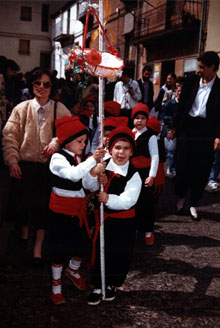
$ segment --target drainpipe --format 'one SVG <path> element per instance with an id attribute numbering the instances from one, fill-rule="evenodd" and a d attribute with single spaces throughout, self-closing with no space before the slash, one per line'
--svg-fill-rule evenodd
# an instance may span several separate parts
<path id="1" fill-rule="evenodd" d="M 139 40 L 140 33 L 140 24 L 141 26 L 140 17 L 140 0 L 138 0 L 137 5 L 137 33 L 138 31 L 137 36 L 137 40 L 138 38 Z M 135 66 L 134 79 L 137 80 L 138 70 L 139 51 L 139 43 L 138 43 L 137 43 L 136 50 L 135 62 Z M 140 41 L 138 40 L 138 42 Z"/>
<path id="2" fill-rule="evenodd" d="M 205 1 L 207 0 L 202 0 L 202 9 L 201 20 L 200 24 L 199 39 L 198 54 L 199 57 L 201 54 L 201 48 L 203 33 L 204 16 L 205 5 Z"/>

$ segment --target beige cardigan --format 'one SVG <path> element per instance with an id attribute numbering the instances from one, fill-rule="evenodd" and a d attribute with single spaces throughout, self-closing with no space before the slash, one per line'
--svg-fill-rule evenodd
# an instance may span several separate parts
<path id="1" fill-rule="evenodd" d="M 2 143 L 4 160 L 6 164 L 10 166 L 12 164 L 21 161 L 30 161 L 44 163 L 48 161 L 48 158 L 42 155 L 42 151 L 46 145 L 51 144 L 58 150 L 59 146 L 57 138 L 53 138 L 54 110 L 54 100 L 51 101 L 51 106 L 47 108 L 44 114 L 40 128 L 38 125 L 38 113 L 33 105 L 33 100 L 28 100 L 18 104 L 13 110 L 11 115 L 3 130 L 3 138 Z M 69 111 L 62 103 L 58 102 L 56 112 L 56 118 L 60 118 L 64 116 L 72 116 Z"/>

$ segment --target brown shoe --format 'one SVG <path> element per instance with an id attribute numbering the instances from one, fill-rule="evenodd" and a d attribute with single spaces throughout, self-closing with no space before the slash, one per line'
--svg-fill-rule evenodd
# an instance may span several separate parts
<path id="1" fill-rule="evenodd" d="M 145 244 L 148 246 L 154 245 L 154 233 L 152 232 L 150 236 L 145 236 L 144 240 L 145 238 Z"/>
<path id="2" fill-rule="evenodd" d="M 82 291 L 86 289 L 86 284 L 84 279 L 81 274 L 78 270 L 74 270 L 68 267 L 67 267 L 65 271 L 65 275 L 70 279 L 75 286 L 77 288 Z M 79 278 L 76 278 L 74 274 L 72 273 L 80 275 L 79 276 Z"/>
<path id="3" fill-rule="evenodd" d="M 52 301 L 55 305 L 64 304 L 65 302 L 65 300 L 62 293 L 58 294 L 54 294 L 52 291 L 51 295 L 51 299 Z"/>

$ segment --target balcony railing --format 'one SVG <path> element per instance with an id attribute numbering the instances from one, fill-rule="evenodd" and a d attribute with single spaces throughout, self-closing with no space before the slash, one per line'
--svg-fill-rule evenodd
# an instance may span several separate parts
<path id="1" fill-rule="evenodd" d="M 150 10 L 146 12 L 142 12 L 138 20 L 137 16 L 136 19 L 135 37 L 142 37 L 148 34 L 156 33 L 161 32 L 165 30 L 174 29 L 174 30 L 178 27 L 194 26 L 200 22 L 201 18 L 202 5 L 202 1 L 190 0 L 192 1 L 182 0 L 174 0 L 172 1 L 167 1 L 167 3 Z"/>

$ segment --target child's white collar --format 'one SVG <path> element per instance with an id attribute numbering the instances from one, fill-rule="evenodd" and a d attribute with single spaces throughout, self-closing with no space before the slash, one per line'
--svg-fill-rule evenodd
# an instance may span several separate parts
<path id="1" fill-rule="evenodd" d="M 123 176 L 126 176 L 127 174 L 129 164 L 129 160 L 123 165 L 118 165 L 115 163 L 114 162 L 112 158 L 111 158 L 108 164 L 107 165 L 106 170 L 112 171 Z"/>

